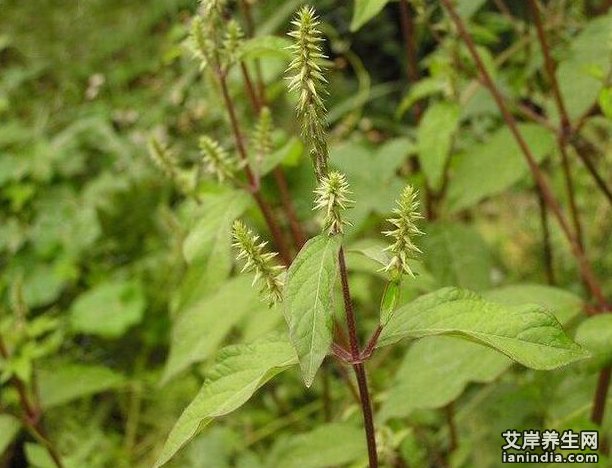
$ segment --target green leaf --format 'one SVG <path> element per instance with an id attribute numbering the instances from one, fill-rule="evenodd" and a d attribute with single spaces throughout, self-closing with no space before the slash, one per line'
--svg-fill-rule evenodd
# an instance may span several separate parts
<path id="1" fill-rule="evenodd" d="M 468 208 L 487 197 L 501 193 L 523 178 L 530 171 L 521 150 L 506 126 L 497 131 L 485 142 L 467 150 L 465 154 L 458 160 L 449 185 L 448 198 L 449 207 L 452 211 L 456 211 Z M 532 152 L 537 162 L 541 162 L 554 147 L 554 136 L 547 130 L 535 124 L 521 124 L 519 129 Z"/>
<path id="2" fill-rule="evenodd" d="M 572 39 L 568 56 L 559 63 L 556 72 L 557 78 L 566 109 L 571 119 L 577 119 L 585 113 L 596 100 L 604 82 L 610 71 L 611 63 L 610 57 L 612 53 L 612 14 L 607 14 L 595 19 L 590 20 L 582 32 Z M 551 114 L 556 115 L 555 107 L 551 105 Z"/>
<path id="3" fill-rule="evenodd" d="M 457 13 L 465 19 L 468 19 L 476 13 L 482 6 L 487 0 L 458 0 L 456 5 Z"/>
<path id="4" fill-rule="evenodd" d="M 204 360 L 214 353 L 234 327 L 247 315 L 278 314 L 277 310 L 269 310 L 261 301 L 256 289 L 251 286 L 252 275 L 240 275 L 225 282 L 218 288 L 192 303 L 185 309 L 178 312 L 178 318 L 173 326 L 170 347 L 170 353 L 165 368 L 161 383 L 165 384 L 172 378 L 193 364 Z"/>
<path id="5" fill-rule="evenodd" d="M 382 10 L 389 1 L 390 0 L 354 0 L 354 6 L 353 15 L 350 27 L 350 31 L 354 32 L 361 28 L 366 23 L 382 11 Z"/>
<path id="6" fill-rule="evenodd" d="M 333 336 L 333 294 L 337 271 L 337 256 L 341 241 L 341 237 L 322 234 L 309 240 L 300 251 L 288 270 L 287 283 L 284 289 L 283 311 L 289 330 L 289 338 L 297 353 L 305 384 L 309 387 L 312 383 L 318 369 L 329 350 Z"/>
<path id="7" fill-rule="evenodd" d="M 183 254 L 188 263 L 199 262 L 206 262 L 215 275 L 225 277 L 231 269 L 232 262 L 231 249 L 231 223 L 248 208 L 251 201 L 250 197 L 242 191 L 235 190 L 207 196 L 202 203 L 202 216 L 188 234 L 183 245 Z"/>
<path id="8" fill-rule="evenodd" d="M 433 293 L 422 296 L 397 310 L 381 333 L 379 347 L 392 344 L 404 338 L 419 338 L 427 336 L 440 335 L 458 336 L 496 349 L 524 366 L 536 369 L 552 369 L 588 357 L 588 353 L 570 339 L 564 332 L 556 318 L 540 306 L 533 305 L 513 306 L 505 306 L 487 301 L 473 292 L 452 288 L 444 288 Z"/>
<path id="9" fill-rule="evenodd" d="M 398 138 L 389 141 L 375 149 L 363 144 L 352 143 L 344 143 L 332 147 L 330 153 L 331 164 L 346 174 L 353 193 L 353 199 L 357 202 L 354 207 L 346 212 L 346 219 L 353 224 L 354 229 L 358 229 L 370 213 L 386 214 L 391 210 L 397 197 L 406 183 L 396 175 L 397 168 L 404 163 L 409 155 L 415 152 L 416 148 L 412 141 L 406 138 Z"/>
<path id="10" fill-rule="evenodd" d="M 247 39 L 244 43 L 241 50 L 241 58 L 246 59 L 256 59 L 270 55 L 289 60 L 291 59 L 291 53 L 288 48 L 293 43 L 287 38 L 278 36 L 267 35 L 263 36 L 259 36 Z"/>
<path id="11" fill-rule="evenodd" d="M 427 226 L 426 234 L 422 239 L 423 260 L 427 268 L 437 280 L 441 286 L 455 286 L 475 290 L 481 290 L 489 288 L 491 284 L 492 259 L 488 247 L 476 230 L 469 226 L 456 223 L 439 222 Z"/>
<path id="12" fill-rule="evenodd" d="M 419 160 L 429 186 L 436 191 L 440 190 L 442 186 L 444 173 L 447 164 L 453 136 L 457 129 L 459 122 L 459 107 L 455 103 L 440 101 L 429 106 L 423 116 L 417 131 L 417 143 Z"/>
<path id="13" fill-rule="evenodd" d="M 602 368 L 612 364 L 612 314 L 600 314 L 589 318 L 580 324 L 576 332 L 575 341 L 590 351 L 594 357 L 598 368 Z"/>
<path id="14" fill-rule="evenodd" d="M 303 154 L 304 148 L 303 143 L 298 138 L 292 137 L 281 148 L 266 156 L 265 156 L 260 168 L 259 171 L 260 176 L 263 176 L 267 174 L 284 161 L 289 160 L 296 160 Z"/>
<path id="15" fill-rule="evenodd" d="M 116 338 L 121 336 L 132 326 L 139 323 L 142 319 L 146 303 L 142 285 L 137 281 L 110 281 L 98 285 L 82 294 L 77 298 L 70 311 L 70 321 L 72 329 L 76 332 L 80 333 L 96 335 L 106 338 Z"/>
<path id="16" fill-rule="evenodd" d="M 106 367 L 75 364 L 68 364 L 53 370 L 47 369 L 41 369 L 38 376 L 39 390 L 41 402 L 41 406 L 45 409 L 65 404 L 73 400 L 119 387 L 125 384 L 126 380 L 122 375 Z"/>
<path id="17" fill-rule="evenodd" d="M 612 87 L 608 87 L 602 89 L 599 94 L 598 100 L 599 106 L 604 114 L 608 120 L 612 120 Z"/>
<path id="18" fill-rule="evenodd" d="M 442 407 L 459 397 L 470 382 L 488 383 L 494 380 L 512 365 L 512 361 L 505 356 L 491 349 L 455 337 L 441 336 L 432 336 L 416 341 L 407 352 L 391 386 L 388 397 L 380 409 L 379 419 L 384 420 L 394 417 L 407 417 L 414 409 L 430 409 Z"/>
<path id="19" fill-rule="evenodd" d="M 575 317 L 581 315 L 583 307 L 583 300 L 578 296 L 565 290 L 549 286 L 536 284 L 515 284 L 501 287 L 484 292 L 482 296 L 487 300 L 505 305 L 516 306 L 529 303 L 540 305 L 553 314 L 562 325 L 566 325 Z"/>
<path id="20" fill-rule="evenodd" d="M 425 78 L 410 85 L 408 92 L 402 99 L 396 111 L 396 117 L 400 118 L 418 101 L 427 97 L 441 93 L 444 91 L 446 86 L 444 81 L 439 78 Z"/>
<path id="21" fill-rule="evenodd" d="M 166 463 L 202 429 L 215 418 L 228 414 L 243 405 L 260 387 L 277 374 L 297 363 L 294 350 L 286 340 L 278 338 L 272 338 L 249 345 L 238 345 L 225 348 L 219 353 L 216 365 L 212 369 L 208 378 L 195 398 L 183 412 L 173 428 L 154 466 L 159 467 Z"/>
<path id="22" fill-rule="evenodd" d="M 0 456 L 4 454 L 5 450 L 7 449 L 14 439 L 19 432 L 21 427 L 20 421 L 16 418 L 12 416 L 5 414 L 0 414 Z"/>
<path id="23" fill-rule="evenodd" d="M 274 455 L 274 459 L 268 462 L 268 466 L 281 466 L 285 468 L 324 468 L 332 466 L 344 466 L 349 463 L 357 461 L 368 456 L 367 455 L 363 431 L 360 427 L 344 422 L 336 422 L 322 425 L 307 433 L 300 434 L 289 439 Z"/>

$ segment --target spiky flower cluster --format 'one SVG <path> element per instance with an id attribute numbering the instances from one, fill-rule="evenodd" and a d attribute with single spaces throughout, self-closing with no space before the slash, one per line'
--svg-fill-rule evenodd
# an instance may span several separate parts
<path id="1" fill-rule="evenodd" d="M 282 300 L 282 291 L 283 283 L 282 278 L 284 270 L 283 266 L 275 265 L 271 260 L 278 254 L 274 252 L 266 252 L 264 249 L 267 242 L 259 242 L 259 236 L 254 234 L 242 221 L 236 220 L 232 226 L 233 246 L 238 249 L 237 259 L 241 260 L 245 259 L 245 264 L 241 272 L 255 272 L 254 285 L 258 280 L 261 284 L 260 292 L 268 302 L 269 307 Z"/>
<path id="2" fill-rule="evenodd" d="M 204 16 L 207 16 L 215 14 L 221 14 L 225 8 L 228 0 L 200 0 L 201 9 Z"/>
<path id="3" fill-rule="evenodd" d="M 223 45 L 222 52 L 227 64 L 233 64 L 238 61 L 244 41 L 244 33 L 239 23 L 235 20 L 230 20 L 227 24 L 227 28 L 225 32 L 225 36 L 223 40 Z"/>
<path id="4" fill-rule="evenodd" d="M 195 16 L 192 21 L 189 39 L 189 46 L 195 58 L 200 61 L 200 68 L 203 69 L 211 62 L 213 52 L 215 45 L 210 26 L 210 23 L 200 16 Z"/>
<path id="5" fill-rule="evenodd" d="M 417 227 L 415 222 L 423 218 L 419 211 L 418 193 L 412 186 L 407 185 L 403 190 L 397 202 L 397 207 L 392 211 L 396 216 L 387 220 L 396 228 L 382 233 L 390 237 L 395 241 L 389 246 L 385 250 L 390 252 L 392 256 L 388 264 L 384 267 L 384 271 L 388 271 L 398 279 L 404 272 L 413 277 L 415 276 L 408 263 L 408 260 L 414 258 L 421 252 L 412 241 L 413 236 L 424 234 Z"/>
<path id="6" fill-rule="evenodd" d="M 348 183 L 344 174 L 334 171 L 321 178 L 319 185 L 315 190 L 315 203 L 313 209 L 321 211 L 324 215 L 323 228 L 327 231 L 329 235 L 342 234 L 344 230 L 344 225 L 351 224 L 342 219 L 342 212 L 351 207 L 353 201 L 349 199 L 350 192 Z"/>
<path id="7" fill-rule="evenodd" d="M 230 157 L 228 153 L 218 142 L 207 136 L 202 136 L 199 141 L 199 145 L 203 160 L 204 168 L 206 172 L 215 175 L 219 182 L 223 182 L 227 179 L 232 179 L 236 168 L 236 164 Z"/>
<path id="8" fill-rule="evenodd" d="M 177 173 L 177 164 L 176 159 L 168 147 L 163 144 L 159 139 L 154 136 L 152 136 L 149 140 L 148 146 L 150 158 L 158 168 L 162 170 L 167 177 L 174 179 Z"/>
<path id="9" fill-rule="evenodd" d="M 253 132 L 252 141 L 253 146 L 258 159 L 263 159 L 263 157 L 271 152 L 273 147 L 272 136 L 273 125 L 271 113 L 269 107 L 263 107 L 261 110 L 258 121 Z"/>
<path id="10" fill-rule="evenodd" d="M 327 171 L 328 148 L 325 136 L 326 130 L 326 109 L 321 96 L 326 93 L 324 86 L 327 82 L 323 74 L 323 62 L 326 57 L 322 52 L 321 43 L 325 40 L 321 37 L 321 33 L 317 27 L 320 23 L 313 7 L 304 6 L 298 13 L 292 24 L 296 27 L 288 34 L 295 39 L 295 43 L 290 47 L 294 57 L 288 68 L 290 90 L 299 92 L 297 111 L 298 117 L 301 122 L 303 138 L 310 147 L 310 151 L 317 177 L 320 181 Z"/>

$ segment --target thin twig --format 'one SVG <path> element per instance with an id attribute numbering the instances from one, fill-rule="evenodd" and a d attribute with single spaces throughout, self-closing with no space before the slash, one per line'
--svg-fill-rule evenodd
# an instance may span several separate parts
<path id="1" fill-rule="evenodd" d="M 582 227 L 576 201 L 574 186 L 567 149 L 568 136 L 571 132 L 571 125 L 567 111 L 558 84 L 555 73 L 555 66 L 551 56 L 539 10 L 535 0 L 528 0 L 528 4 L 536 27 L 537 36 L 544 59 L 545 68 L 560 118 L 560 132 L 556 140 L 561 157 L 562 167 L 568 199 L 571 217 L 577 241 L 584 250 L 584 245 L 582 231 Z"/>
<path id="2" fill-rule="evenodd" d="M 450 439 L 449 446 L 449 452 L 454 452 L 458 448 L 459 444 L 458 434 L 456 425 L 455 420 L 455 414 L 454 403 L 450 402 L 444 408 L 449 430 Z"/>
<path id="3" fill-rule="evenodd" d="M 503 118 L 519 146 L 527 162 L 533 177 L 541 192 L 546 204 L 553 214 L 570 245 L 572 254 L 576 259 L 579 266 L 581 276 L 602 310 L 606 310 L 609 306 L 603 294 L 602 289 L 582 248 L 562 211 L 561 207 L 554 195 L 545 176 L 539 167 L 534 156 L 518 128 L 516 121 L 509 111 L 504 99 L 488 72 L 476 47 L 472 38 L 450 0 L 442 0 L 443 4 L 451 17 L 475 62 L 481 76 L 499 108 Z"/>
<path id="4" fill-rule="evenodd" d="M 563 99 L 555 72 L 555 65 L 551 55 L 546 36 L 538 5 L 536 0 L 529 0 L 528 3 L 536 28 L 537 35 L 543 55 L 545 68 L 546 72 L 551 88 L 560 119 L 560 132 L 557 140 L 562 158 L 563 167 L 569 198 L 571 213 L 577 234 L 578 240 L 582 243 L 581 229 L 575 202 L 573 191 L 573 184 L 569 172 L 569 159 L 567 153 L 567 147 L 571 140 L 571 136 L 576 134 L 577 128 L 585 123 L 586 117 L 580 119 L 578 123 L 573 127 Z M 600 189 L 612 204 L 612 192 L 591 161 L 587 158 L 585 154 L 577 150 L 576 153 L 582 161 Z M 590 115 L 591 110 L 587 110 L 586 116 Z"/>
<path id="5" fill-rule="evenodd" d="M 548 224 L 548 215 L 546 205 L 544 200 L 538 187 L 536 187 L 535 190 L 538 202 L 540 215 L 540 220 L 542 232 L 543 246 L 543 258 L 548 285 L 556 285 L 553 263 L 553 252 L 551 242 L 549 225 Z"/>

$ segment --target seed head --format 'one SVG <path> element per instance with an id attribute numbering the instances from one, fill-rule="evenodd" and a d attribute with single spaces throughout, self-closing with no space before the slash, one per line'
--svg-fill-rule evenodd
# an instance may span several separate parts
<path id="1" fill-rule="evenodd" d="M 421 252 L 412 241 L 413 236 L 424 234 L 417 227 L 415 222 L 423 218 L 419 211 L 418 193 L 412 186 L 407 185 L 403 190 L 397 202 L 397 207 L 392 211 L 396 216 L 386 220 L 396 228 L 382 233 L 390 237 L 395 241 L 390 246 L 384 249 L 392 254 L 391 260 L 382 270 L 391 272 L 391 274 L 399 278 L 401 274 L 405 273 L 413 277 L 415 276 L 408 263 L 408 260 L 414 258 Z"/>
<path id="2" fill-rule="evenodd" d="M 344 226 L 351 223 L 342 219 L 342 212 L 351 207 L 354 202 L 349 199 L 350 192 L 348 183 L 344 174 L 334 171 L 328 175 L 323 177 L 315 191 L 316 196 L 315 201 L 314 210 L 320 210 L 324 216 L 323 226 L 329 235 L 342 234 L 344 230 Z"/>
<path id="3" fill-rule="evenodd" d="M 198 15 L 193 18 L 191 25 L 191 29 L 189 39 L 189 46 L 195 58 L 200 61 L 200 68 L 203 69 L 211 62 L 213 53 L 215 47 L 213 35 L 210 25 L 203 17 Z"/>
<path id="4" fill-rule="evenodd" d="M 252 137 L 253 146 L 257 157 L 260 161 L 268 154 L 272 151 L 273 144 L 272 137 L 273 124 L 270 109 L 264 106 L 261 110 L 258 121 L 254 129 Z"/>
<path id="5" fill-rule="evenodd" d="M 207 136 L 202 136 L 199 141 L 199 145 L 203 160 L 204 167 L 206 172 L 215 175 L 219 182 L 223 182 L 227 179 L 233 179 L 236 165 L 227 152 L 218 142 Z"/>
<path id="6" fill-rule="evenodd" d="M 244 41 L 244 33 L 238 22 L 235 20 L 230 20 L 227 24 L 227 28 L 225 32 L 225 36 L 223 40 L 223 44 L 222 53 L 225 59 L 227 65 L 235 64 L 238 61 Z"/>
<path id="7" fill-rule="evenodd" d="M 289 90 L 299 92 L 297 108 L 298 117 L 301 123 L 303 138 L 310 147 L 310 151 L 317 177 L 320 181 L 327 171 L 328 149 L 326 139 L 326 117 L 327 111 L 321 96 L 326 94 L 325 85 L 327 81 L 323 74 L 325 56 L 322 52 L 321 44 L 324 40 L 321 36 L 321 32 L 317 27 L 320 23 L 314 9 L 308 6 L 303 6 L 291 23 L 296 27 L 288 34 L 296 41 L 290 48 L 294 57 L 288 68 L 289 78 Z"/>
<path id="8" fill-rule="evenodd" d="M 255 272 L 254 284 L 259 281 L 261 285 L 260 292 L 268 302 L 270 307 L 282 300 L 282 291 L 283 283 L 282 278 L 284 270 L 283 266 L 275 265 L 271 260 L 278 254 L 275 252 L 266 252 L 264 249 L 267 242 L 259 242 L 259 236 L 254 234 L 242 221 L 236 220 L 232 226 L 233 246 L 238 249 L 237 260 L 246 260 L 241 272 Z"/>
<path id="9" fill-rule="evenodd" d="M 167 146 L 154 136 L 149 139 L 148 150 L 149 148 L 149 155 L 151 159 L 158 168 L 162 170 L 167 177 L 174 179 L 177 173 L 177 162 L 174 155 Z"/>

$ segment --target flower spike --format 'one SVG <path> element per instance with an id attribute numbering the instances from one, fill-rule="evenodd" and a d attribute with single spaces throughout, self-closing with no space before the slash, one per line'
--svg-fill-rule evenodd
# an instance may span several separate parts
<path id="1" fill-rule="evenodd" d="M 412 186 L 407 185 L 403 190 L 397 202 L 397 207 L 392 211 L 396 216 L 386 220 L 396 228 L 382 233 L 391 238 L 395 241 L 388 247 L 385 250 L 390 252 L 392 256 L 390 260 L 383 270 L 390 272 L 397 279 L 404 273 L 413 277 L 415 276 L 407 261 L 416 257 L 421 252 L 412 241 L 412 237 L 424 234 L 417 227 L 415 222 L 423 218 L 419 211 L 418 193 Z"/>
<path id="2" fill-rule="evenodd" d="M 270 307 L 282 300 L 282 291 L 283 283 L 282 279 L 284 267 L 273 264 L 272 259 L 278 254 L 275 252 L 266 252 L 264 249 L 267 242 L 259 242 L 259 236 L 254 234 L 242 221 L 236 220 L 233 225 L 232 230 L 232 234 L 234 241 L 232 246 L 238 249 L 237 260 L 245 259 L 245 263 L 241 271 L 244 272 L 255 272 L 254 285 L 258 280 L 261 284 L 260 292 L 268 302 Z"/>
<path id="3" fill-rule="evenodd" d="M 324 87 L 327 81 L 323 74 L 324 62 L 327 57 L 323 53 L 320 43 L 324 40 L 321 36 L 321 32 L 317 27 L 320 23 L 314 9 L 305 5 L 298 13 L 292 24 L 296 27 L 288 35 L 295 39 L 295 43 L 290 47 L 294 57 L 287 70 L 292 76 L 289 77 L 289 90 L 299 92 L 297 108 L 298 117 L 301 122 L 302 134 L 305 141 L 310 147 L 310 152 L 317 178 L 320 181 L 327 171 L 328 149 L 326 138 L 326 119 L 327 111 L 321 96 L 327 92 Z"/>
<path id="4" fill-rule="evenodd" d="M 219 182 L 223 182 L 227 179 L 232 179 L 234 176 L 235 164 L 226 151 L 218 142 L 207 136 L 202 136 L 199 141 L 199 145 L 203 160 L 205 171 L 216 176 Z"/>
<path id="5" fill-rule="evenodd" d="M 324 215 L 324 228 L 329 235 L 342 234 L 344 230 L 344 226 L 351 223 L 342 219 L 342 212 L 351 207 L 354 202 L 349 199 L 350 192 L 348 183 L 344 174 L 334 171 L 322 178 L 319 185 L 315 190 L 315 205 L 313 209 L 322 211 Z"/>

